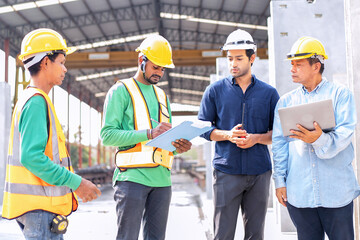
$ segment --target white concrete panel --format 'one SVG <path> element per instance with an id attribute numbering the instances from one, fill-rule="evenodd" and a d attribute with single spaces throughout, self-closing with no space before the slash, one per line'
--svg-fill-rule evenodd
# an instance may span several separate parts
<path id="1" fill-rule="evenodd" d="M 360 60 L 360 47 L 358 43 L 358 39 L 360 38 L 360 31 L 359 27 L 360 23 L 360 1 L 356 0 L 345 0 L 345 14 L 346 46 L 346 50 L 347 70 L 348 76 L 350 89 L 354 92 L 355 100 L 357 104 L 357 114 L 358 122 L 356 128 L 354 139 L 355 158 L 354 165 L 355 172 L 359 181 L 360 177 L 360 125 L 359 121 L 360 117 Z M 354 209 L 355 213 L 355 229 L 356 239 L 360 239 L 360 207 L 359 205 L 360 199 L 358 198 L 354 201 L 355 205 Z"/>
<path id="2" fill-rule="evenodd" d="M 286 56 L 294 42 L 299 38 L 303 36 L 311 36 L 319 39 L 323 44 L 329 59 L 325 61 L 325 70 L 323 76 L 327 77 L 328 80 L 333 81 L 335 75 L 336 79 L 342 78 L 342 82 L 346 84 L 346 64 L 345 41 L 344 10 L 344 5 L 343 0 L 320 1 L 310 4 L 305 0 L 293 0 L 289 1 L 272 1 L 270 7 L 271 19 L 269 29 L 269 49 L 270 61 L 274 61 L 275 72 L 273 76 L 276 82 L 276 87 L 280 95 L 282 95 L 300 85 L 292 83 L 290 71 L 290 62 L 285 60 Z"/>
<path id="3" fill-rule="evenodd" d="M 11 92 L 10 85 L 5 82 L 0 82 L 0 206 L 2 205 L 4 186 L 5 178 L 8 147 L 8 141 L 10 129 L 11 121 Z"/>
<path id="4" fill-rule="evenodd" d="M 259 59 L 258 56 L 255 60 L 251 69 L 252 73 L 253 74 L 260 80 L 264 82 L 269 84 L 269 60 L 267 59 Z"/>

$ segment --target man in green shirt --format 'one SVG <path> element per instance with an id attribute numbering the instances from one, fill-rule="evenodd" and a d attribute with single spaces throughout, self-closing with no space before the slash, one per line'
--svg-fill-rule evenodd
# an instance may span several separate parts
<path id="1" fill-rule="evenodd" d="M 65 56 L 77 50 L 67 46 L 65 41 L 60 34 L 53 30 L 43 28 L 34 30 L 26 35 L 22 41 L 21 54 L 19 58 L 30 72 L 31 78 L 29 87 L 24 90 L 14 109 L 10 137 L 2 216 L 7 219 L 16 219 L 26 239 L 63 239 L 63 233 L 51 230 L 52 220 L 59 215 L 68 215 L 77 209 L 78 203 L 76 194 L 85 202 L 93 200 L 100 196 L 101 192 L 94 184 L 74 173 L 71 164 L 70 157 L 66 149 L 64 135 L 48 94 L 55 85 L 61 85 L 67 71 L 65 64 Z"/>
<path id="2" fill-rule="evenodd" d="M 120 81 L 109 90 L 104 106 L 104 123 L 100 134 L 104 145 L 111 146 L 117 146 L 119 150 L 116 156 L 116 162 L 117 168 L 114 173 L 113 182 L 115 191 L 114 198 L 117 203 L 118 228 L 117 239 L 138 239 L 141 223 L 143 219 L 143 239 L 165 239 L 166 226 L 171 196 L 171 181 L 170 170 L 173 157 L 173 153 L 167 151 L 146 146 L 145 143 L 149 140 L 156 137 L 171 128 L 171 117 L 170 104 L 164 92 L 155 85 L 159 82 L 166 68 L 173 68 L 171 47 L 167 40 L 161 36 L 155 35 L 145 39 L 137 50 L 139 54 L 138 63 L 138 70 L 133 78 Z M 178 153 L 187 152 L 191 147 L 191 142 L 184 139 L 179 139 L 172 143 Z"/>

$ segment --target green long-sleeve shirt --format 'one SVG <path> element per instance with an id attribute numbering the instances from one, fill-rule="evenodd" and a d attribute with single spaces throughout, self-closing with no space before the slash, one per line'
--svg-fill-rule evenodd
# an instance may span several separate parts
<path id="1" fill-rule="evenodd" d="M 115 146 L 124 149 L 141 142 L 148 140 L 146 129 L 133 130 L 134 122 L 134 113 L 131 98 L 125 87 L 122 83 L 116 83 L 109 91 L 106 98 L 104 106 L 104 115 L 103 126 L 100 133 L 103 144 L 107 146 Z M 152 187 L 163 187 L 171 185 L 170 171 L 162 165 L 154 168 L 141 168 L 129 169 L 123 172 L 121 172 L 116 168 L 113 179 L 114 185 L 116 181 L 130 181 Z M 155 94 L 152 85 L 147 85 L 137 82 L 139 86 L 147 104 L 151 118 L 158 120 L 159 105 Z M 168 108 L 170 115 L 170 122 L 171 120 L 170 102 L 167 100 L 168 104 Z M 156 123 L 152 122 L 153 128 L 156 127 Z"/>
<path id="2" fill-rule="evenodd" d="M 78 188 L 81 182 L 81 177 L 58 165 L 52 162 L 51 159 L 44 154 L 48 138 L 48 120 L 47 105 L 45 99 L 41 96 L 34 96 L 24 105 L 19 123 L 19 129 L 21 136 L 21 161 L 22 165 L 35 175 L 50 184 L 58 186 L 66 186 L 74 190 Z"/>

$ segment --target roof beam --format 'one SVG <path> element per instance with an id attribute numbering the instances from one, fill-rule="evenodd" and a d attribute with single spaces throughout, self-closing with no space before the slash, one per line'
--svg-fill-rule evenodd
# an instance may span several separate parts
<path id="1" fill-rule="evenodd" d="M 138 54 L 134 51 L 112 51 L 110 52 L 98 52 L 94 53 L 84 52 L 74 53 L 67 56 L 66 63 L 67 68 L 70 69 L 108 68 L 131 67 L 137 66 L 137 58 Z M 173 61 L 176 66 L 210 66 L 216 64 L 216 59 L 220 55 L 212 55 L 220 53 L 225 58 L 225 52 L 222 53 L 218 50 L 210 49 L 212 50 L 173 50 Z M 267 49 L 259 48 L 256 54 L 261 58 L 267 58 Z M 108 55 L 108 59 L 94 59 L 95 54 L 100 54 L 104 56 Z M 23 64 L 18 59 L 17 64 L 21 66 Z"/>
<path id="2" fill-rule="evenodd" d="M 147 4 L 135 5 L 132 7 L 121 8 L 85 14 L 74 16 L 71 18 L 67 17 L 56 19 L 54 21 L 56 25 L 61 27 L 61 29 L 68 29 L 77 28 L 78 25 L 83 27 L 98 24 L 121 21 L 132 20 L 154 20 L 154 14 L 151 7 L 152 2 Z M 218 19 L 221 21 L 239 22 L 239 13 L 235 11 L 224 11 L 220 14 L 218 10 L 187 6 L 181 5 L 180 14 L 190 15 L 198 18 L 213 19 Z M 0 36 L 12 38 L 14 36 L 8 36 L 10 28 L 24 35 L 34 28 L 53 28 L 55 27 L 53 22 L 45 21 L 15 26 L 8 25 L 8 27 L 0 28 Z M 252 14 L 242 14 L 240 19 L 241 23 L 247 23 L 251 24 L 255 22 L 259 22 L 259 24 L 266 26 L 266 19 L 260 16 Z M 179 14 L 178 4 L 160 4 L 161 12 Z M 133 15 L 135 11 L 136 16 Z"/>
<path id="3" fill-rule="evenodd" d="M 153 16 L 152 12 L 149 10 L 150 4 L 142 4 L 131 7 L 121 8 L 117 9 L 91 13 L 68 17 L 54 19 L 55 24 L 61 27 L 61 29 L 68 29 L 79 28 L 76 26 L 81 26 L 83 27 L 98 24 L 128 20 L 135 20 L 136 18 L 133 14 L 133 12 L 136 12 L 138 17 L 142 19 L 151 19 Z M 10 28 L 19 32 L 24 35 L 34 28 L 53 28 L 55 27 L 53 22 L 46 21 L 43 21 L 30 24 L 24 24 L 16 26 L 9 26 Z M 6 28 L 0 28 L 0 35 L 3 36 L 7 33 Z"/>

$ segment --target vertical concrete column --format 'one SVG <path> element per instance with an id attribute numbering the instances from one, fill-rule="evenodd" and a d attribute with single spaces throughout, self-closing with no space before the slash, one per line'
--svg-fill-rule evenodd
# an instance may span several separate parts
<path id="1" fill-rule="evenodd" d="M 91 167 L 92 165 L 91 150 L 92 150 L 91 141 L 91 130 L 92 132 L 91 123 L 91 101 L 90 99 L 89 106 L 89 151 L 88 156 L 89 154 L 88 166 Z"/>
<path id="2" fill-rule="evenodd" d="M 5 58 L 5 82 L 8 82 L 8 77 L 9 65 L 8 63 L 10 51 L 9 44 L 9 40 L 8 38 L 4 40 L 4 44 Z"/>
<path id="3" fill-rule="evenodd" d="M 360 117 L 360 81 L 359 83 L 360 75 L 360 47 L 358 43 L 358 39 L 360 38 L 360 31 L 359 27 L 360 21 L 360 1 L 356 0 L 345 0 L 345 15 L 346 49 L 346 56 L 347 72 L 349 84 L 350 89 L 353 91 L 355 99 L 357 110 L 356 108 L 357 114 L 358 123 L 356 126 L 355 134 L 353 144 L 354 142 L 355 154 L 355 160 L 353 164 L 358 181 L 360 178 L 360 123 L 359 125 Z M 360 238 L 360 216 L 359 197 L 354 201 L 355 223 L 354 221 L 356 239 L 359 240 Z"/>
<path id="4" fill-rule="evenodd" d="M 212 199 L 212 176 L 212 153 L 213 149 L 212 146 L 212 142 L 207 142 L 203 144 L 203 158 L 205 162 L 206 168 L 206 189 L 206 193 L 207 199 Z"/>
<path id="5" fill-rule="evenodd" d="M 0 82 L 0 139 L 0 207 L 2 204 L 4 187 L 6 171 L 6 167 L 8 147 L 8 142 L 10 130 L 11 120 L 11 90 L 10 85 L 6 82 Z"/>
<path id="6" fill-rule="evenodd" d="M 81 123 L 81 118 L 82 114 L 81 107 L 82 103 L 81 105 L 82 99 L 81 94 L 80 92 L 79 107 L 79 133 L 78 131 L 79 137 L 79 142 L 78 149 L 79 161 L 78 166 L 80 170 L 82 167 L 82 137 L 81 130 L 82 132 Z"/>

